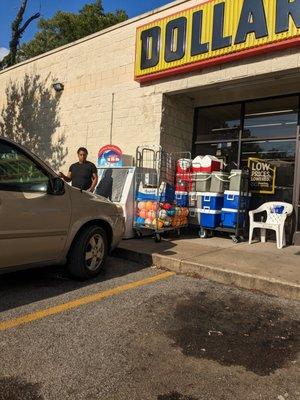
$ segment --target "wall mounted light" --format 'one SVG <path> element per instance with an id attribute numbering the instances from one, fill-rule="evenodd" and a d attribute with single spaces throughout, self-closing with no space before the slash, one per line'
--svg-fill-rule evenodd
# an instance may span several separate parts
<path id="1" fill-rule="evenodd" d="M 63 84 L 59 82 L 56 82 L 52 85 L 54 89 L 56 92 L 62 92 L 64 90 L 64 86 Z"/>

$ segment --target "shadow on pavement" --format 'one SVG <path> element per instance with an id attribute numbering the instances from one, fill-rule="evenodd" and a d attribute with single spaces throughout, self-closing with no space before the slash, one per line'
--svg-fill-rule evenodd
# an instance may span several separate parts
<path id="1" fill-rule="evenodd" d="M 128 275 L 146 268 L 146 265 L 139 264 L 128 261 L 124 261 L 109 257 L 107 263 L 107 272 L 95 278 L 84 282 L 73 280 L 69 275 L 64 265 L 41 268 L 37 268 L 0 275 L 0 312 L 6 311 L 14 308 L 63 294 L 101 282 Z"/>

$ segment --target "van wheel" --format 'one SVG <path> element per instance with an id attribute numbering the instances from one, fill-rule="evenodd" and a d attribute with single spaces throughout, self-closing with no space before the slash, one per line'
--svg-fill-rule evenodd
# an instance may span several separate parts
<path id="1" fill-rule="evenodd" d="M 107 236 L 104 230 L 97 226 L 90 226 L 82 231 L 76 239 L 70 251 L 68 258 L 68 268 L 71 275 L 77 278 L 86 279 L 94 277 L 104 271 L 104 265 L 107 257 L 108 249 Z"/>

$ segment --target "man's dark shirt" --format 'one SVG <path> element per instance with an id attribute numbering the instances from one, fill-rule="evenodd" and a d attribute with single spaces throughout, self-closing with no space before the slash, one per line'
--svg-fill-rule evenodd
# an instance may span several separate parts
<path id="1" fill-rule="evenodd" d="M 69 169 L 69 172 L 71 172 L 72 186 L 76 187 L 83 190 L 87 190 L 91 187 L 93 178 L 93 174 L 97 174 L 97 169 L 95 165 L 91 162 L 87 161 L 86 162 L 82 164 L 78 162 L 71 165 Z"/>

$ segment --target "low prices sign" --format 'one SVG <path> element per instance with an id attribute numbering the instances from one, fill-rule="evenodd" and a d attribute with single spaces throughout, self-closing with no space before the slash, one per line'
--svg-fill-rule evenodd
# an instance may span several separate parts
<path id="1" fill-rule="evenodd" d="M 250 170 L 250 192 L 254 193 L 267 194 L 275 194 L 276 167 L 271 165 L 269 162 L 256 158 L 248 158 L 248 167 Z"/>

